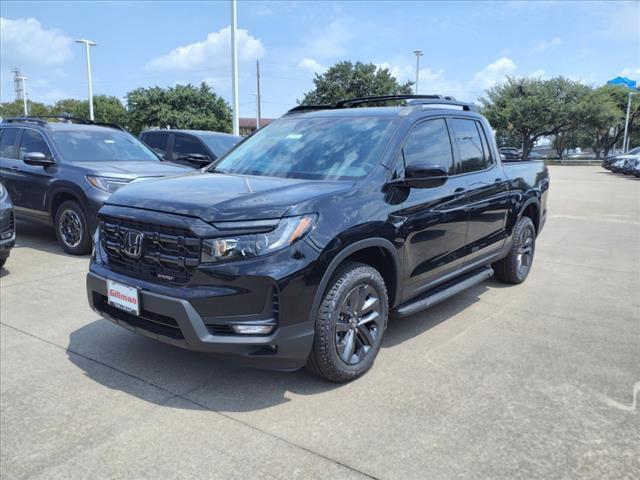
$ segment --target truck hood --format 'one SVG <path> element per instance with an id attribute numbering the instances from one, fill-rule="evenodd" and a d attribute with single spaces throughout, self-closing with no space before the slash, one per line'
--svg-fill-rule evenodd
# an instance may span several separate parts
<path id="1" fill-rule="evenodd" d="M 158 177 L 183 174 L 194 171 L 188 167 L 160 161 L 136 161 L 124 162 L 119 161 L 117 162 L 74 162 L 73 166 L 84 171 L 88 174 L 98 176 L 124 178 L 153 177 Z"/>
<path id="2" fill-rule="evenodd" d="M 201 218 L 206 222 L 270 219 L 282 217 L 289 209 L 321 196 L 333 194 L 350 189 L 354 182 L 336 181 L 319 181 L 270 177 L 233 175 L 205 172 L 193 173 L 169 178 L 146 180 L 125 186 L 109 197 L 107 204 L 144 209 Z"/>

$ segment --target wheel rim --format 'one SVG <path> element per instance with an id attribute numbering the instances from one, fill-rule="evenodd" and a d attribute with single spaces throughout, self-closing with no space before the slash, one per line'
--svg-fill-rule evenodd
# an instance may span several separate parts
<path id="1" fill-rule="evenodd" d="M 517 264 L 517 270 L 519 275 L 522 276 L 528 273 L 532 262 L 534 250 L 534 236 L 532 231 L 530 228 L 526 228 L 523 232 L 520 245 L 518 249 Z"/>
<path id="2" fill-rule="evenodd" d="M 338 316 L 335 328 L 335 344 L 337 352 L 343 362 L 349 365 L 356 365 L 364 361 L 371 352 L 375 350 L 380 340 L 383 329 L 382 305 L 377 291 L 370 284 L 360 284 L 353 288 L 344 298 L 338 310 Z"/>
<path id="3" fill-rule="evenodd" d="M 73 210 L 64 210 L 60 217 L 58 229 L 60 234 L 60 237 L 65 245 L 71 248 L 77 247 L 81 243 L 82 237 L 82 224 L 78 213 Z"/>

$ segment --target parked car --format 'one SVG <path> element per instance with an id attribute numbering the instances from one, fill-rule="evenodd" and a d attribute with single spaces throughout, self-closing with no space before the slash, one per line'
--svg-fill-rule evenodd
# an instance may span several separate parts
<path id="1" fill-rule="evenodd" d="M 542 160 L 548 157 L 545 155 L 539 152 L 534 151 L 530 151 L 532 152 L 529 152 L 528 157 L 529 160 Z"/>
<path id="2" fill-rule="evenodd" d="M 434 96 L 394 96 L 347 100 L 330 107 L 299 106 L 252 136 L 207 169 L 173 178 L 130 184 L 112 195 L 99 212 L 100 225 L 87 279 L 88 297 L 93 309 L 108 320 L 149 337 L 191 350 L 214 353 L 267 368 L 293 370 L 308 365 L 326 379 L 345 383 L 365 373 L 372 365 L 382 343 L 389 315 L 409 316 L 490 277 L 512 284 L 524 282 L 532 267 L 536 239 L 547 218 L 548 171 L 543 162 L 535 161 L 502 164 L 489 122 L 469 104 Z M 406 100 L 405 106 L 354 107 L 389 100 Z"/>
<path id="3" fill-rule="evenodd" d="M 141 179 L 189 172 L 187 168 L 161 161 L 146 145 L 117 126 L 92 123 L 75 119 L 73 124 L 66 116 L 63 122 L 48 122 L 45 118 L 22 117 L 4 119 L 0 126 L 0 171 L 3 182 L 13 200 L 17 217 L 35 221 L 54 226 L 59 243 L 66 252 L 72 254 L 86 254 L 92 249 L 91 236 L 97 225 L 97 212 L 108 196 L 122 186 L 130 182 Z"/>
<path id="4" fill-rule="evenodd" d="M 640 160 L 640 155 L 627 155 L 624 160 L 624 163 L 620 170 L 624 175 L 634 175 L 635 168 Z"/>
<path id="5" fill-rule="evenodd" d="M 193 130 L 149 130 L 141 133 L 140 139 L 165 160 L 195 168 L 201 168 L 209 164 L 223 155 L 241 141 L 242 137 L 216 132 Z"/>
<path id="6" fill-rule="evenodd" d="M 0 181 L 0 268 L 4 267 L 11 250 L 15 244 L 15 229 L 16 227 L 14 211 L 12 202 L 8 192 Z"/>
<path id="7" fill-rule="evenodd" d="M 509 147 L 499 148 L 499 153 L 503 155 L 505 160 L 507 161 L 520 160 L 521 158 L 521 153 L 519 149 Z"/>
<path id="8" fill-rule="evenodd" d="M 617 160 L 626 155 L 640 155 L 640 147 L 635 147 L 628 152 L 624 153 L 613 154 L 604 159 L 602 163 L 602 167 L 610 170 L 613 163 L 615 163 Z"/>
<path id="9" fill-rule="evenodd" d="M 626 160 L 625 156 L 618 156 L 613 162 L 610 167 L 609 170 L 613 172 L 614 173 L 621 173 L 624 166 Z"/>

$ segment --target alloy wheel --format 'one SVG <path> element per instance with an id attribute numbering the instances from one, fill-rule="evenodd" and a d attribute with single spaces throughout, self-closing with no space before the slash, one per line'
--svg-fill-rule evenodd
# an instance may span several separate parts
<path id="1" fill-rule="evenodd" d="M 344 363 L 351 365 L 356 365 L 363 361 L 379 342 L 384 328 L 383 323 L 382 307 L 379 296 L 375 288 L 368 284 L 358 284 L 345 297 L 341 303 L 337 313 L 338 317 L 335 326 L 335 343 L 338 354 Z"/>
<path id="2" fill-rule="evenodd" d="M 83 233 L 81 220 L 77 212 L 70 209 L 68 209 L 63 211 L 60 217 L 58 229 L 59 229 L 60 237 L 66 246 L 70 248 L 76 248 L 81 242 Z"/>

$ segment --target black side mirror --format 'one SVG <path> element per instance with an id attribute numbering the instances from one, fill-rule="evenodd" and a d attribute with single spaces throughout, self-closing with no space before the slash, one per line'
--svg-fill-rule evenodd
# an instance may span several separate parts
<path id="1" fill-rule="evenodd" d="M 42 152 L 27 152 L 23 158 L 24 163 L 35 166 L 41 166 L 45 167 L 55 163 L 54 161 Z"/>
<path id="2" fill-rule="evenodd" d="M 447 181 L 448 175 L 448 171 L 442 164 L 434 164 L 423 162 L 416 162 L 407 166 L 405 170 L 405 178 L 403 182 L 406 186 L 413 188 L 432 188 L 442 185 Z"/>

